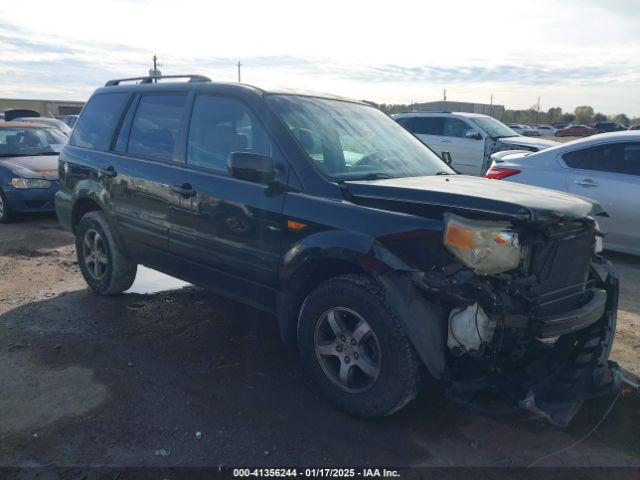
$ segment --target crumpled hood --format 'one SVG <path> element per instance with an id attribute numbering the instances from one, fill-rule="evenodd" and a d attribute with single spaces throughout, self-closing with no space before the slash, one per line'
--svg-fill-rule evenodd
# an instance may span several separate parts
<path id="1" fill-rule="evenodd" d="M 58 155 L 39 155 L 37 156 L 21 156 L 4 158 L 0 158 L 0 164 L 12 171 L 17 175 L 24 178 L 35 178 L 51 180 L 58 180 Z"/>
<path id="2" fill-rule="evenodd" d="M 517 146 L 532 147 L 536 147 L 540 149 L 544 149 L 560 145 L 560 143 L 552 140 L 541 139 L 533 137 L 521 136 L 514 136 L 510 137 L 501 137 L 497 141 L 505 145 L 519 147 Z"/>
<path id="3" fill-rule="evenodd" d="M 510 217 L 519 220 L 538 221 L 543 222 L 561 218 L 568 219 L 577 219 L 604 213 L 602 207 L 593 200 L 543 188 L 477 177 L 461 175 L 440 175 L 436 176 L 412 177 L 367 181 L 355 181 L 347 182 L 349 192 L 357 204 L 359 197 L 371 204 L 371 200 L 386 201 L 388 209 L 390 204 L 419 204 L 440 207 L 442 211 L 461 210 Z"/>

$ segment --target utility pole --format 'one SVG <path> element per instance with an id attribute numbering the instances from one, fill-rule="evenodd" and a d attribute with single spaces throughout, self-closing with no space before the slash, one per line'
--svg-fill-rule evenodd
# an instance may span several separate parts
<path id="1" fill-rule="evenodd" d="M 149 76 L 153 78 L 154 79 L 154 83 L 157 83 L 157 79 L 162 76 L 162 72 L 157 68 L 163 66 L 157 62 L 158 59 L 156 54 L 154 53 L 153 58 L 152 56 L 153 62 L 153 69 L 149 69 Z"/>
<path id="2" fill-rule="evenodd" d="M 241 83 L 241 63 L 239 60 L 237 64 L 237 69 L 238 83 Z"/>
<path id="3" fill-rule="evenodd" d="M 493 117 L 493 94 L 494 96 L 493 91 L 490 95 L 490 116 Z"/>
<path id="4" fill-rule="evenodd" d="M 536 124 L 539 124 L 539 120 L 540 104 L 540 97 L 539 95 L 537 103 L 536 120 Z"/>
<path id="5" fill-rule="evenodd" d="M 443 110 L 447 111 L 446 110 L 446 104 L 447 100 L 446 89 L 447 88 L 443 89 Z"/>

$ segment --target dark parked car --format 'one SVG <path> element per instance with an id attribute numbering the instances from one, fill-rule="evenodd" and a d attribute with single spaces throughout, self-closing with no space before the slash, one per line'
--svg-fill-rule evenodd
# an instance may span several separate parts
<path id="1" fill-rule="evenodd" d="M 628 129 L 628 127 L 622 124 L 614 122 L 599 122 L 592 125 L 592 127 L 596 133 L 602 133 L 619 131 L 623 131 Z"/>
<path id="2" fill-rule="evenodd" d="M 561 129 L 560 129 L 555 132 L 555 136 L 588 136 L 592 135 L 596 133 L 595 129 L 586 125 L 570 125 L 566 127 Z"/>
<path id="3" fill-rule="evenodd" d="M 240 84 L 213 83 L 202 76 L 189 76 L 189 83 L 155 83 L 147 76 L 134 86 L 115 79 L 96 91 L 86 105 L 60 158 L 61 191 L 55 196 L 59 220 L 75 233 L 79 266 L 88 285 L 102 295 L 118 294 L 131 286 L 140 263 L 276 314 L 281 339 L 298 347 L 301 360 L 324 394 L 344 410 L 365 417 L 392 414 L 416 396 L 424 374 L 440 379 L 451 397 L 468 404 L 486 394 L 545 416 L 557 424 L 566 424 L 585 398 L 617 389 L 619 374 L 608 358 L 615 330 L 618 284 L 611 267 L 597 252 L 599 204 L 557 192 L 455 174 L 436 154 L 385 114 L 366 104 L 331 96 L 263 90 Z"/>
<path id="4" fill-rule="evenodd" d="M 30 123 L 8 122 L 0 122 L 0 223 L 8 223 L 16 214 L 46 212 L 54 211 L 54 196 L 58 188 L 58 154 L 67 138 L 55 129 Z"/>

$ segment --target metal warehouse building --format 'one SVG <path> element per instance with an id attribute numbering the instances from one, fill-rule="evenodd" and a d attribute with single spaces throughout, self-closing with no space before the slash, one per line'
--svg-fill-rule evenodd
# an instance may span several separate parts
<path id="1" fill-rule="evenodd" d="M 30 99 L 12 99 L 0 98 L 0 112 L 4 112 L 5 110 L 17 108 L 34 110 L 39 112 L 43 116 L 57 116 L 78 114 L 86 102 L 76 101 L 42 100 Z"/>
<path id="2" fill-rule="evenodd" d="M 505 111 L 505 106 L 501 105 L 464 102 L 446 101 L 432 101 L 434 102 L 419 103 L 413 104 L 412 109 L 414 111 L 440 111 L 459 112 L 478 113 L 488 115 L 498 119 L 500 119 Z"/>

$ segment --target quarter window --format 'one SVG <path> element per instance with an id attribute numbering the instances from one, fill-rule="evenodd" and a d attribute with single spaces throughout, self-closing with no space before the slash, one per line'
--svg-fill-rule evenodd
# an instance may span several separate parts
<path id="1" fill-rule="evenodd" d="M 248 151 L 271 156 L 271 147 L 268 135 L 250 110 L 240 101 L 226 97 L 199 95 L 196 99 L 194 104 L 188 139 L 186 160 L 188 164 L 195 165 L 221 171 L 226 171 L 229 154 L 235 151 Z"/>
<path id="2" fill-rule="evenodd" d="M 111 142 L 124 108 L 130 96 L 128 93 L 111 93 L 95 95 L 91 98 L 83 110 L 69 141 L 71 145 L 105 151 L 109 149 Z"/>
<path id="3" fill-rule="evenodd" d="M 179 130 L 184 110 L 186 96 L 182 94 L 156 94 L 142 96 L 133 121 L 127 150 L 129 154 L 172 161 L 176 139 Z"/>
<path id="4" fill-rule="evenodd" d="M 563 154 L 564 161 L 569 167 L 573 168 L 606 172 L 633 175 L 640 175 L 640 143 L 636 142 L 625 142 L 600 145 Z"/>

